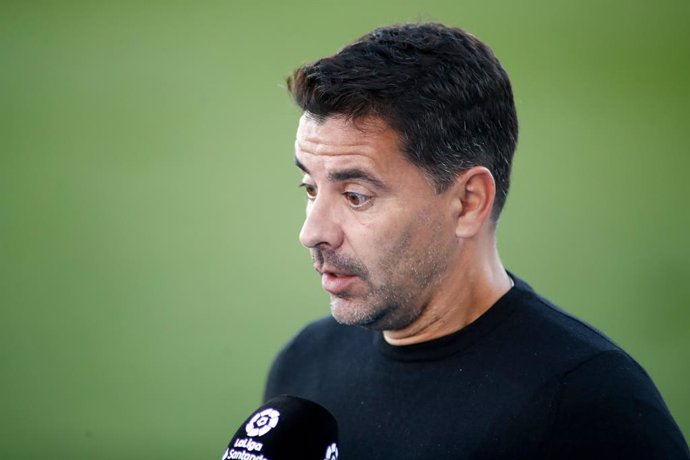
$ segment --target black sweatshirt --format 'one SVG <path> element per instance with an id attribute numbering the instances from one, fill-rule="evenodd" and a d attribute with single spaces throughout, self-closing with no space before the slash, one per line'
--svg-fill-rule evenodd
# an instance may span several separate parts
<path id="1" fill-rule="evenodd" d="M 435 340 L 408 346 L 390 346 L 379 332 L 340 325 L 329 317 L 309 325 L 281 351 L 272 367 L 266 387 L 265 399 L 285 393 L 313 400 L 330 410 L 338 421 L 340 433 L 340 460 L 566 459 L 690 459 L 687 444 L 648 374 L 627 354 L 597 330 L 548 303 L 522 281 L 514 277 L 515 286 L 477 320 L 457 332 Z"/>

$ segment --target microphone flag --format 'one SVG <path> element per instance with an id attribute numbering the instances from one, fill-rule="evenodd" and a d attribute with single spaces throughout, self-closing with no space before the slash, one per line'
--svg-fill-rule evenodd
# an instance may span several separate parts
<path id="1" fill-rule="evenodd" d="M 338 460 L 338 430 L 336 420 L 328 410 L 315 402 L 292 396 L 282 395 L 269 400 L 249 416 L 236 432 L 223 455 L 222 460 Z"/>

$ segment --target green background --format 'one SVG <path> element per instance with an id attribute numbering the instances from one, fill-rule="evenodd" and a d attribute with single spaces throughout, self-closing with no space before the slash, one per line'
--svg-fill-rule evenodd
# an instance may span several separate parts
<path id="1" fill-rule="evenodd" d="M 328 313 L 327 300 L 297 239 L 305 204 L 291 156 L 298 111 L 286 95 L 284 77 L 297 65 L 330 53 L 376 26 L 401 21 L 436 20 L 462 26 L 490 44 L 512 77 L 521 125 L 512 191 L 498 232 L 503 263 L 554 302 L 594 324 L 627 349 L 652 375 L 686 436 L 690 433 L 690 253 L 687 242 L 690 96 L 690 1 L 385 1 L 297 2 L 0 2 L 0 459 L 218 459 L 239 422 L 259 403 L 265 374 L 275 353 L 305 322 Z"/>

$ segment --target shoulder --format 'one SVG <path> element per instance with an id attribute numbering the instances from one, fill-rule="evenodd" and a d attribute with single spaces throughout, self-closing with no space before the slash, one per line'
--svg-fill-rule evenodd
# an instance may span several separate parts
<path id="1" fill-rule="evenodd" d="M 563 310 L 535 292 L 532 288 L 523 281 L 516 278 L 515 291 L 513 301 L 516 305 L 510 321 L 512 346 L 522 345 L 525 350 L 544 360 L 546 364 L 555 365 L 562 372 L 566 372 L 602 353 L 615 352 L 627 356 L 620 346 L 595 327 Z"/>
<path id="2" fill-rule="evenodd" d="M 284 345 L 275 359 L 274 366 L 288 360 L 303 359 L 311 355 L 318 354 L 328 343 L 332 341 L 343 332 L 342 327 L 335 322 L 332 318 L 326 317 L 313 322 L 306 326 Z"/>
<path id="3" fill-rule="evenodd" d="M 265 392 L 265 398 L 279 394 L 287 393 L 307 396 L 306 391 L 314 386 L 324 382 L 324 376 L 333 371 L 334 366 L 340 368 L 353 362 L 357 356 L 371 351 L 373 343 L 372 332 L 350 326 L 345 326 L 338 323 L 330 316 L 311 323 L 305 327 L 280 350 L 269 371 Z"/>
<path id="4" fill-rule="evenodd" d="M 306 326 L 298 333 L 284 346 L 279 355 L 292 354 L 318 353 L 326 347 L 332 346 L 343 343 L 349 343 L 365 336 L 370 336 L 370 332 L 355 327 L 342 325 L 337 322 L 330 316 L 314 321 Z"/>
<path id="5" fill-rule="evenodd" d="M 549 432 L 545 439 L 546 458 L 576 459 L 625 458 L 629 460 L 647 458 L 688 458 L 687 444 L 652 380 L 643 368 L 624 350 L 599 330 L 561 309 L 537 294 L 525 282 L 517 281 L 516 285 L 520 299 L 514 313 L 512 336 L 526 345 L 522 363 L 532 362 L 534 369 L 548 369 L 548 381 L 556 396 L 551 400 Z"/>
<path id="6" fill-rule="evenodd" d="M 619 350 L 600 352 L 572 369 L 563 376 L 560 383 L 560 396 L 554 409 L 552 430 L 547 447 L 551 454 L 565 458 L 618 458 L 635 459 L 650 458 L 685 459 L 690 458 L 685 440 L 664 402 L 662 397 L 649 376 L 631 357 Z"/>

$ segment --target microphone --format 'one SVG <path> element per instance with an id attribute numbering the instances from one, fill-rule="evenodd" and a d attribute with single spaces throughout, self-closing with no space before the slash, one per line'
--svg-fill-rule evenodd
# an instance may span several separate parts
<path id="1" fill-rule="evenodd" d="M 249 416 L 236 432 L 223 455 L 222 460 L 338 460 L 338 429 L 336 420 L 328 410 L 315 402 L 292 396 L 282 395 L 269 400 Z"/>

